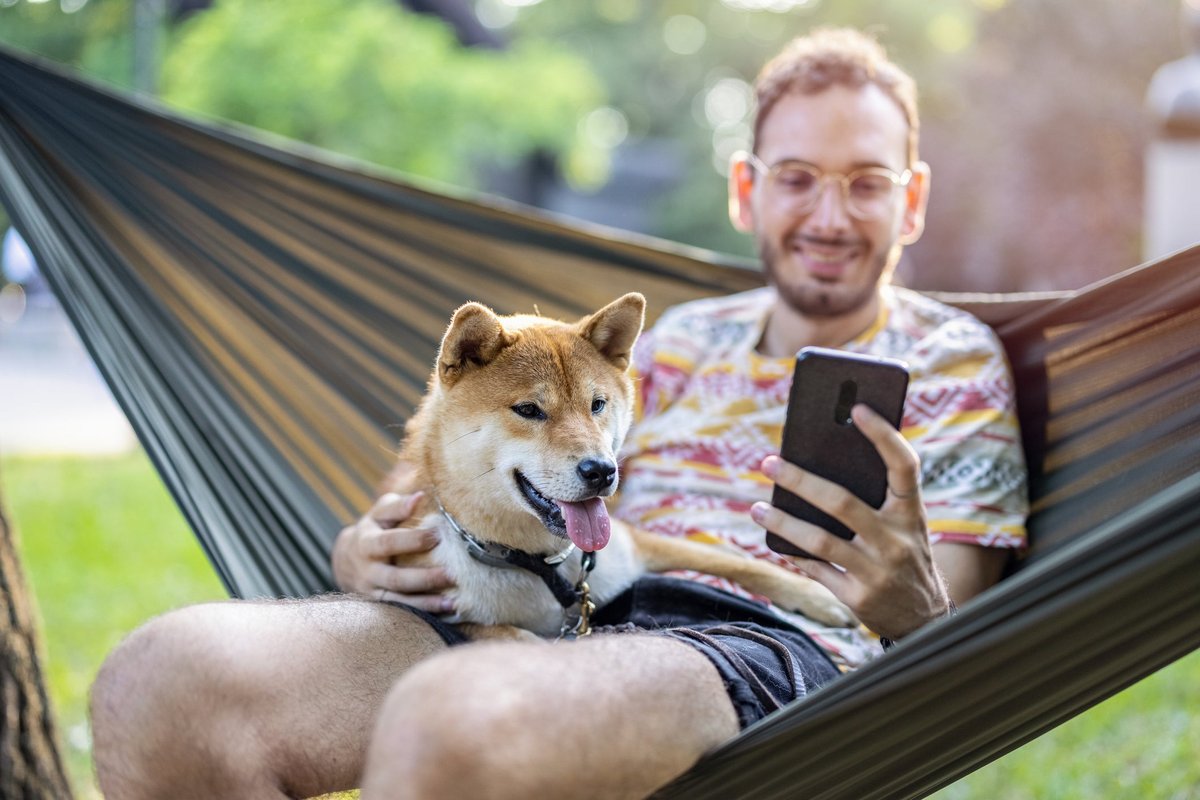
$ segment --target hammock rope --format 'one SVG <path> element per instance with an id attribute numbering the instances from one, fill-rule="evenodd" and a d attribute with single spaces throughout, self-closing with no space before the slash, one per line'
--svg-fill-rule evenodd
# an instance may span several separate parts
<path id="1" fill-rule="evenodd" d="M 240 129 L 197 122 L 0 49 L 0 197 L 229 591 L 234 597 L 303 596 L 333 588 L 327 557 L 335 530 L 367 506 L 425 383 L 438 340 L 455 306 L 479 298 L 503 312 L 532 311 L 567 317 L 583 314 L 628 290 L 647 294 L 652 316 L 676 302 L 760 286 L 762 276 L 737 259 L 557 219 L 503 202 L 423 187 L 368 167 Z M 659 793 L 664 797 L 919 798 L 998 757 L 1200 645 L 1200 250 L 1198 246 L 1071 293 L 942 296 L 995 326 L 1013 364 L 1031 483 L 1031 555 L 1017 572 L 952 618 L 927 627 L 876 661 L 755 725 Z"/>

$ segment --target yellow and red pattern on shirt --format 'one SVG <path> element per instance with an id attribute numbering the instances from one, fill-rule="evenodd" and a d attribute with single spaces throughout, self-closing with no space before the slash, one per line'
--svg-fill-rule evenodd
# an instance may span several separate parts
<path id="1" fill-rule="evenodd" d="M 752 502 L 771 499 L 772 483 L 758 470 L 763 458 L 779 451 L 795 359 L 762 357 L 755 350 L 775 295 L 768 287 L 727 297 L 696 301 L 670 309 L 638 342 L 633 361 L 637 403 L 635 422 L 623 448 L 621 494 L 615 515 L 644 529 L 734 549 L 791 568 L 790 562 L 766 548 L 763 531 L 748 515 Z M 1016 418 L 1012 378 L 995 333 L 972 316 L 900 287 L 887 287 L 876 324 L 840 349 L 901 359 L 910 366 L 910 381 L 901 430 L 922 458 L 922 496 L 928 512 L 931 541 L 961 542 L 1000 549 L 1025 546 L 1026 475 Z M 877 653 L 877 644 L 865 629 L 826 629 L 804 618 L 789 614 L 842 665 L 855 666 Z M 695 573 L 678 574 L 749 597 L 743 589 L 725 580 Z"/>

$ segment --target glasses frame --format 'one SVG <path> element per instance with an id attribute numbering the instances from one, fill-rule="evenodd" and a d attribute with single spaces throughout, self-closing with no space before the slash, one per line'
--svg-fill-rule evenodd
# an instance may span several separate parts
<path id="1" fill-rule="evenodd" d="M 784 167 L 794 165 L 801 166 L 815 175 L 818 187 L 810 202 L 803 210 L 810 210 L 816 206 L 824 195 L 827 183 L 831 181 L 840 185 L 843 205 L 849 215 L 863 221 L 870 221 L 882 218 L 885 214 L 864 214 L 855 207 L 850 198 L 850 187 L 853 180 L 864 175 L 874 175 L 886 178 L 896 187 L 906 188 L 913 178 L 913 171 L 906 168 L 901 174 L 885 167 L 864 167 L 848 173 L 840 173 L 823 170 L 815 165 L 789 158 L 769 166 L 753 152 L 745 152 L 745 160 L 753 170 L 762 174 L 769 182 L 774 183 L 776 177 Z"/>

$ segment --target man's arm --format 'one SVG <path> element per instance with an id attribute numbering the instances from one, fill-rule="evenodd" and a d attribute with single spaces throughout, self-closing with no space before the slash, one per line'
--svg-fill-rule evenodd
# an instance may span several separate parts
<path id="1" fill-rule="evenodd" d="M 931 545 L 934 562 L 948 585 L 951 596 L 957 605 L 961 605 L 997 583 L 1002 576 L 1010 551 L 960 543 L 941 542 Z"/>

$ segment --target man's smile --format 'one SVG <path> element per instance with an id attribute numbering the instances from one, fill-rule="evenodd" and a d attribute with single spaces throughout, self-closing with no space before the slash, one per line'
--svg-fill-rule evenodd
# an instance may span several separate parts
<path id="1" fill-rule="evenodd" d="M 788 244 L 790 252 L 800 260 L 808 275 L 820 281 L 834 281 L 843 279 L 851 266 L 861 256 L 862 248 L 859 243 L 843 241 L 824 241 L 800 235 L 790 237 Z"/>

